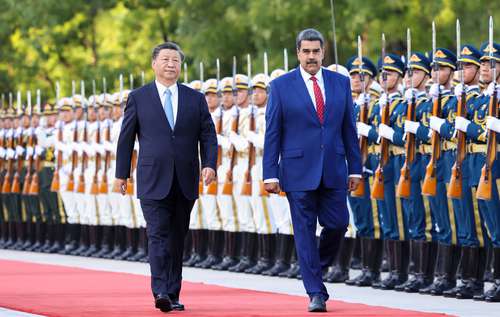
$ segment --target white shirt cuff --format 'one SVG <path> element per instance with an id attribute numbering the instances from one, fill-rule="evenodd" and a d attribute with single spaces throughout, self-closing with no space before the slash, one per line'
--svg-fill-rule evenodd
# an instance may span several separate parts
<path id="1" fill-rule="evenodd" d="M 264 183 L 278 183 L 279 181 L 279 179 L 277 178 L 269 178 L 271 179 L 266 179 L 265 178 Z"/>
<path id="2" fill-rule="evenodd" d="M 349 177 L 360 178 L 362 178 L 362 175 L 360 174 L 350 174 Z"/>

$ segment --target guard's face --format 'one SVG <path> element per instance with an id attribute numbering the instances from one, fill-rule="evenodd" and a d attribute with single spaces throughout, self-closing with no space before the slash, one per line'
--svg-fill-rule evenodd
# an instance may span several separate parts
<path id="1" fill-rule="evenodd" d="M 351 90 L 356 93 L 361 93 L 363 88 L 363 84 L 362 83 L 360 74 L 357 72 L 350 74 L 351 84 Z M 371 83 L 371 77 L 365 73 L 364 78 L 364 83 L 365 89 L 366 91 Z"/>
<path id="2" fill-rule="evenodd" d="M 232 92 L 223 92 L 222 99 L 222 103 L 225 109 L 228 109 L 232 107 L 234 103 L 234 99 L 233 94 Z"/>
<path id="3" fill-rule="evenodd" d="M 237 91 L 237 95 L 236 97 L 238 106 L 243 106 L 247 103 L 248 97 L 248 90 L 244 89 L 238 89 Z"/>
<path id="4" fill-rule="evenodd" d="M 68 110 L 65 110 L 61 112 L 61 119 L 66 123 L 68 123 L 72 121 L 74 117 L 73 112 L 72 112 Z"/>
<path id="5" fill-rule="evenodd" d="M 479 78 L 479 68 L 477 65 L 470 63 L 463 63 L 463 70 L 464 82 L 467 84 L 477 84 L 477 82 Z"/>
<path id="6" fill-rule="evenodd" d="M 38 127 L 40 122 L 40 116 L 38 115 L 33 115 L 32 118 L 32 127 Z"/>
<path id="7" fill-rule="evenodd" d="M 47 116 L 46 117 L 46 118 L 48 126 L 54 126 L 57 120 L 57 114 L 51 114 Z"/>
<path id="8" fill-rule="evenodd" d="M 253 90 L 252 99 L 253 97 L 253 102 L 256 106 L 261 107 L 265 106 L 267 102 L 267 91 L 264 89 L 259 87 L 255 87 Z"/>
<path id="9" fill-rule="evenodd" d="M 412 80 L 409 76 L 407 72 L 405 79 L 405 86 L 408 87 L 412 87 L 416 89 L 421 89 L 425 88 L 425 85 L 429 77 L 428 77 L 427 73 L 422 70 L 418 69 L 413 69 Z"/>
<path id="10" fill-rule="evenodd" d="M 387 80 L 387 88 L 388 90 L 395 89 L 399 83 L 401 78 L 400 74 L 398 72 L 390 70 L 383 70 L 387 75 L 386 74 Z M 379 78 L 380 84 L 382 87 L 383 89 L 384 87 L 383 75 L 381 74 Z"/>
<path id="11" fill-rule="evenodd" d="M 83 114 L 84 112 L 82 107 L 79 107 L 75 109 L 75 117 L 77 120 L 81 120 L 83 116 Z"/>
<path id="12" fill-rule="evenodd" d="M 442 85 L 447 85 L 450 80 L 452 79 L 452 75 L 453 71 L 450 67 L 443 66 L 439 66 L 439 84 Z M 437 75 L 433 68 L 432 73 L 432 78 L 436 78 Z"/>
<path id="13" fill-rule="evenodd" d="M 492 76 L 491 65 L 489 60 L 485 60 L 481 62 L 480 73 L 481 79 L 487 84 L 491 83 L 492 81 Z M 497 82 L 499 77 L 500 79 L 500 63 L 496 61 Z"/>
<path id="14" fill-rule="evenodd" d="M 22 118 L 22 126 L 26 128 L 30 126 L 30 120 L 29 116 L 25 115 L 23 115 Z"/>
<path id="15" fill-rule="evenodd" d="M 324 56 L 324 52 L 322 47 L 320 41 L 310 41 L 302 40 L 300 47 L 297 51 L 297 56 L 301 66 L 307 72 L 312 75 L 314 75 L 320 70 Z"/>
<path id="16" fill-rule="evenodd" d="M 8 118 L 6 118 L 5 120 L 4 118 L 3 126 L 5 129 L 9 129 L 12 128 L 12 119 Z"/>
<path id="17" fill-rule="evenodd" d="M 88 110 L 88 121 L 93 122 L 97 120 L 97 113 L 94 107 L 89 107 Z"/>
<path id="18" fill-rule="evenodd" d="M 205 96 L 206 101 L 210 110 L 213 110 L 217 108 L 218 104 L 218 97 L 216 93 L 206 93 Z"/>
<path id="19" fill-rule="evenodd" d="M 114 106 L 112 112 L 112 116 L 114 121 L 119 120 L 122 115 L 122 110 L 120 106 Z"/>
<path id="20" fill-rule="evenodd" d="M 155 73 L 156 77 L 168 81 L 175 81 L 179 78 L 181 67 L 181 57 L 178 51 L 170 49 L 162 49 L 159 53 L 157 57 L 152 62 L 152 67 Z"/>

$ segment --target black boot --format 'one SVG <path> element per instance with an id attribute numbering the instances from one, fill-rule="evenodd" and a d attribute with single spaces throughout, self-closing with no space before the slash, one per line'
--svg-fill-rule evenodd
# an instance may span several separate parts
<path id="1" fill-rule="evenodd" d="M 28 247 L 27 251 L 37 252 L 41 252 L 42 249 L 44 245 L 46 238 L 46 224 L 42 222 L 37 222 L 35 225 L 35 241 L 33 245 L 29 248 Z"/>
<path id="2" fill-rule="evenodd" d="M 68 229 L 66 233 L 68 234 L 67 244 L 65 240 L 65 244 L 64 249 L 59 252 L 59 253 L 64 254 L 70 254 L 74 251 L 79 247 L 78 243 L 80 240 L 81 229 L 81 225 L 77 224 L 68 224 Z"/>
<path id="3" fill-rule="evenodd" d="M 47 223 L 46 226 L 45 240 L 43 244 L 40 249 L 40 252 L 47 253 L 50 249 L 55 239 L 55 225 L 51 223 Z"/>
<path id="4" fill-rule="evenodd" d="M 187 236 L 191 236 L 190 237 L 189 241 L 187 241 L 188 239 L 186 237 L 185 248 L 187 247 L 186 242 L 190 242 L 191 246 L 190 254 L 188 258 L 187 259 L 183 259 L 183 266 L 192 267 L 195 259 L 199 255 L 197 254 L 196 253 L 197 244 L 199 243 L 198 236 L 197 234 L 199 230 L 197 229 L 190 229 L 187 235 Z M 186 251 L 184 251 L 185 255 Z"/>
<path id="5" fill-rule="evenodd" d="M 8 240 L 8 222 L 4 221 L 1 223 L 0 224 L 0 249 L 3 249 L 5 245 Z"/>
<path id="6" fill-rule="evenodd" d="M 394 278 L 395 270 L 396 270 L 395 257 L 395 245 L 396 241 L 394 240 L 385 240 L 386 248 L 385 247 L 387 262 L 388 260 L 389 270 L 389 275 L 384 279 L 379 282 L 375 283 L 372 284 L 372 287 L 377 289 L 381 289 L 382 287 L 387 288 L 386 284 L 387 285 L 391 285 Z"/>
<path id="7" fill-rule="evenodd" d="M 457 268 L 459 263 L 461 252 L 458 246 L 454 245 L 438 244 L 438 260 L 440 264 L 438 265 L 439 271 L 438 270 L 439 277 L 429 287 L 419 290 L 419 293 L 432 295 L 437 296 L 442 295 L 444 291 L 454 288 L 456 285 L 456 276 Z"/>
<path id="8" fill-rule="evenodd" d="M 16 250 L 22 250 L 22 248 L 25 242 L 26 236 L 26 224 L 21 222 L 16 222 L 15 226 L 16 234 L 17 239 L 15 244 L 11 246 L 11 249 Z"/>
<path id="9" fill-rule="evenodd" d="M 206 269 L 218 264 L 222 261 L 221 255 L 222 253 L 222 249 L 224 246 L 224 240 L 225 236 L 224 231 L 216 230 L 218 231 L 209 231 L 208 255 L 205 260 L 195 264 L 195 267 L 202 268 Z"/>
<path id="10" fill-rule="evenodd" d="M 80 256 L 89 257 L 93 254 L 97 253 L 98 251 L 98 237 L 97 226 L 93 225 L 89 225 L 88 228 L 88 234 L 89 246 L 85 251 L 80 254 Z"/>
<path id="11" fill-rule="evenodd" d="M 325 275 L 324 280 L 330 283 L 342 283 L 349 279 L 349 269 L 352 255 L 354 251 L 356 240 L 352 238 L 343 238 L 336 260 L 336 263 L 330 271 Z"/>
<path id="12" fill-rule="evenodd" d="M 361 250 L 361 255 L 363 267 L 362 272 L 359 276 L 353 279 L 344 282 L 348 285 L 355 285 L 361 287 L 372 286 L 372 284 L 380 282 L 380 271 L 381 261 L 383 250 L 383 240 L 378 239 L 364 238 L 360 238 Z"/>
<path id="13" fill-rule="evenodd" d="M 114 230 L 113 247 L 113 248 L 110 253 L 105 254 L 104 253 L 103 258 L 108 259 L 112 259 L 117 256 L 118 256 L 124 252 L 123 242 L 125 241 L 125 227 L 121 226 L 115 226 Z"/>
<path id="14" fill-rule="evenodd" d="M 486 268 L 487 256 L 487 251 L 485 248 L 477 247 L 462 247 L 462 256 L 461 263 L 462 270 L 461 285 L 456 287 L 451 290 L 443 292 L 444 297 L 455 297 L 459 299 L 471 299 L 484 293 L 484 273 Z"/>
<path id="15" fill-rule="evenodd" d="M 281 273 L 287 271 L 290 267 L 290 263 L 291 255 L 293 251 L 293 243 L 294 243 L 292 235 L 288 235 L 278 234 L 278 257 L 273 267 L 270 269 L 262 273 L 263 275 L 272 276 L 277 276 Z"/>
<path id="16" fill-rule="evenodd" d="M 434 277 L 435 266 L 437 255 L 437 242 L 415 241 L 415 247 L 419 254 L 417 255 L 418 261 L 416 261 L 416 270 L 415 279 L 410 283 L 405 286 L 404 291 L 410 293 L 415 293 L 419 292 L 419 290 L 427 287 L 433 283 Z"/>
<path id="17" fill-rule="evenodd" d="M 196 231 L 196 229 L 189 229 L 187 234 L 185 235 L 184 246 L 183 255 L 182 259 L 183 263 L 187 261 L 190 258 L 194 251 L 194 247 L 193 245 L 194 243 L 192 237 L 193 236 L 191 233 L 192 231 Z"/>
<path id="18" fill-rule="evenodd" d="M 16 235 L 15 224 L 15 223 L 10 221 L 7 223 L 8 237 L 8 238 L 3 247 L 5 249 L 11 249 L 11 247 L 15 244 L 17 239 Z"/>
<path id="19" fill-rule="evenodd" d="M 220 263 L 215 265 L 211 266 L 212 269 L 217 270 L 227 270 L 231 267 L 237 264 L 236 252 L 237 252 L 237 232 L 225 232 L 224 255 L 224 257 Z"/>
<path id="20" fill-rule="evenodd" d="M 384 242 L 383 253 L 381 267 L 381 272 L 390 272 L 389 253 L 389 242 L 387 242 L 391 240 L 383 240 Z"/>
<path id="21" fill-rule="evenodd" d="M 239 260 L 236 265 L 232 266 L 228 270 L 232 272 L 243 272 L 247 269 L 255 265 L 255 252 L 257 248 L 257 240 L 258 234 L 249 232 L 244 232 L 242 236 L 242 253 Z"/>
<path id="22" fill-rule="evenodd" d="M 112 244 L 112 239 L 113 227 L 111 226 L 102 226 L 102 237 L 101 242 L 100 249 L 89 256 L 97 258 L 101 258 L 106 254 L 107 254 L 111 252 Z"/>
<path id="23" fill-rule="evenodd" d="M 144 228 L 139 228 L 138 239 L 137 252 L 131 256 L 126 259 L 128 261 L 138 262 L 146 258 L 147 254 L 146 249 L 147 251 L 147 244 L 146 229 Z"/>
<path id="24" fill-rule="evenodd" d="M 412 277 L 407 279 L 404 283 L 397 285 L 394 288 L 395 291 L 403 291 L 409 286 L 416 282 L 417 278 L 418 265 L 421 261 L 422 252 L 420 246 L 423 245 L 424 241 L 410 240 L 409 243 L 409 255 L 410 253 L 409 259 L 410 259 L 408 267 L 408 272 L 413 275 Z"/>
<path id="25" fill-rule="evenodd" d="M 360 237 L 356 237 L 355 239 L 354 237 L 354 245 L 352 255 L 350 261 L 350 268 L 358 270 L 362 270 L 361 248 L 361 239 Z"/>
<path id="26" fill-rule="evenodd" d="M 80 239 L 80 243 L 78 248 L 69 254 L 79 256 L 83 254 L 88 249 L 90 245 L 89 240 L 89 225 L 81 225 Z"/>
<path id="27" fill-rule="evenodd" d="M 290 263 L 290 268 L 286 271 L 279 274 L 278 276 L 282 277 L 293 278 L 297 278 L 300 274 L 300 264 L 299 264 L 297 255 L 295 247 L 295 242 L 292 246 L 292 255 Z"/>
<path id="28" fill-rule="evenodd" d="M 260 274 L 265 271 L 270 269 L 272 266 L 272 252 L 273 234 L 260 234 L 258 240 L 258 249 L 260 252 L 260 256 L 258 260 L 256 265 L 244 271 L 245 273 L 256 274 Z"/>
<path id="29" fill-rule="evenodd" d="M 26 223 L 23 223 L 25 228 L 25 236 L 24 243 L 20 248 L 20 250 L 28 251 L 30 250 L 32 245 L 33 245 L 36 238 L 36 227 L 35 223 L 31 221 L 27 221 Z"/>
<path id="30" fill-rule="evenodd" d="M 389 290 L 393 289 L 397 286 L 403 284 L 407 281 L 408 277 L 409 251 L 409 241 L 403 241 L 395 240 L 394 243 L 394 265 L 395 269 L 390 280 L 383 284 L 382 282 L 381 289 L 385 290 Z"/>
<path id="31" fill-rule="evenodd" d="M 54 235 L 52 244 L 49 249 L 44 252 L 49 253 L 58 253 L 62 251 L 64 251 L 65 245 L 65 233 L 69 225 L 61 223 L 60 223 L 52 225 L 54 232 L 53 233 Z"/>
<path id="32" fill-rule="evenodd" d="M 482 297 L 478 298 L 475 297 L 475 299 L 483 299 L 488 302 L 500 302 L 500 248 L 496 247 L 494 248 L 493 249 L 493 275 L 494 281 L 495 281 L 493 285 Z"/>
<path id="33" fill-rule="evenodd" d="M 129 257 L 136 253 L 136 243 L 138 239 L 138 229 L 134 229 L 126 228 L 125 231 L 126 243 L 126 247 L 124 251 L 120 254 L 116 255 L 113 259 L 118 260 L 124 260 Z"/>

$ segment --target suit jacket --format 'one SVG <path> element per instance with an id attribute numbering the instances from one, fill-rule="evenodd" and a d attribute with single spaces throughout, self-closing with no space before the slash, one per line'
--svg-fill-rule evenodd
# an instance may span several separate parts
<path id="1" fill-rule="evenodd" d="M 216 170 L 217 150 L 217 140 L 215 130 L 204 95 L 182 84 L 178 84 L 178 113 L 173 131 L 168 122 L 158 94 L 155 81 L 131 92 L 127 101 L 117 147 L 116 170 L 116 178 L 126 179 L 130 176 L 131 157 L 135 141 L 137 136 L 139 143 L 139 151 L 137 169 L 137 195 L 139 199 L 150 199 L 159 200 L 165 198 L 170 191 L 173 178 L 175 173 L 185 198 L 195 200 L 198 196 L 198 187 L 200 166 L 199 161 L 199 151 L 201 155 L 202 167 L 210 167 Z"/>
<path id="2" fill-rule="evenodd" d="M 343 189 L 347 188 L 347 176 L 351 174 L 362 174 L 362 164 L 354 117 L 352 99 L 349 78 L 325 69 L 321 69 L 324 82 L 326 100 L 324 118 L 324 124 L 320 123 L 317 113 L 299 69 L 299 68 L 270 82 L 270 96 L 266 113 L 266 129 L 263 162 L 263 179 L 278 178 L 283 191 L 307 191 L 317 189 L 322 181 L 327 188 L 336 188 Z"/>

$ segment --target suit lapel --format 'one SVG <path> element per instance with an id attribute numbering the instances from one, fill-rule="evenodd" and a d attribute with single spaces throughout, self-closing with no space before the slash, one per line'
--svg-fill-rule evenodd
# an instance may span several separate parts
<path id="1" fill-rule="evenodd" d="M 324 83 L 325 95 L 325 111 L 324 122 L 327 122 L 329 115 L 333 110 L 334 103 L 333 100 L 333 96 L 336 86 L 335 88 L 335 83 L 331 77 L 329 76 L 328 72 L 322 69 L 322 74 Z"/>
<path id="2" fill-rule="evenodd" d="M 165 111 L 162 105 L 155 82 L 150 83 L 149 91 L 150 97 L 152 101 L 152 105 L 153 109 L 157 114 L 159 117 L 163 118 L 162 122 L 163 121 L 169 131 L 172 132 L 172 130 L 166 116 Z"/>
<path id="3" fill-rule="evenodd" d="M 310 96 L 305 83 L 301 75 L 300 70 L 298 66 L 295 71 L 296 74 L 294 83 L 295 87 L 295 90 L 299 95 L 304 102 L 306 106 L 306 107 L 317 123 L 320 124 L 315 107 L 314 106 L 313 101 Z"/>
<path id="4" fill-rule="evenodd" d="M 174 126 L 174 131 L 178 124 L 183 118 L 185 114 L 184 112 L 186 111 L 185 106 L 185 90 L 182 84 L 177 83 L 178 91 L 178 105 L 177 114 Z"/>

